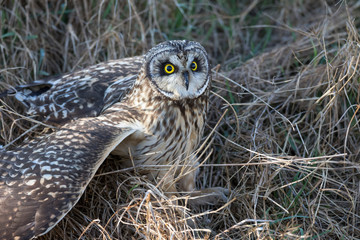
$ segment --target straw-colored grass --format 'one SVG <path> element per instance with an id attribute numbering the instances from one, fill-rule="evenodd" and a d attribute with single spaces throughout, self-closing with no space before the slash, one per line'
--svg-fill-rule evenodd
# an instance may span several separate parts
<path id="1" fill-rule="evenodd" d="M 74 209 L 50 232 L 40 239 L 281 239 L 360 239 L 360 133 L 359 120 L 360 56 L 359 25 L 360 4 L 356 1 L 295 0 L 267 1 L 151 1 L 119 1 L 115 0 L 93 1 L 25 1 L 14 0 L 2 2 L 0 12 L 0 91 L 16 85 L 77 69 L 106 60 L 141 54 L 157 43 L 169 39 L 189 39 L 198 41 L 208 50 L 213 66 L 214 77 L 211 98 L 211 104 L 203 147 L 199 152 L 200 170 L 197 181 L 197 188 L 222 187 L 230 190 L 227 202 L 214 206 L 204 206 L 195 209 L 180 203 L 186 201 L 186 196 L 177 204 L 164 196 L 155 183 L 148 180 L 134 169 L 122 169 L 111 156 L 103 165 Z M 11 98 L 0 99 L 0 144 L 10 147 L 45 128 L 39 123 L 35 123 L 22 116 L 23 108 Z"/>

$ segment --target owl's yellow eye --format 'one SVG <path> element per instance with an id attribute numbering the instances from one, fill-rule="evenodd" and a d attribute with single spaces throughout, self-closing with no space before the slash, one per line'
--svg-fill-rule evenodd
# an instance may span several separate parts
<path id="1" fill-rule="evenodd" d="M 164 69 L 165 73 L 170 74 L 171 74 L 175 71 L 175 67 L 171 64 L 169 63 L 165 65 Z"/>
<path id="2" fill-rule="evenodd" d="M 193 61 L 190 66 L 190 67 L 192 71 L 196 71 L 198 67 L 196 62 L 194 61 Z"/>

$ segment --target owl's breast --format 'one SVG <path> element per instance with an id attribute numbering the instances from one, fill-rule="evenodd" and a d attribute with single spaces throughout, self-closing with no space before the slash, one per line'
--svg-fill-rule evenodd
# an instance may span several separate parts
<path id="1" fill-rule="evenodd" d="M 187 109 L 183 110 L 178 108 L 173 108 L 172 111 L 166 111 L 166 114 L 157 114 L 157 117 L 148 128 L 149 132 L 145 137 L 143 141 L 139 142 L 135 148 L 136 150 L 136 159 L 139 164 L 160 165 L 174 164 L 175 162 L 186 158 L 195 150 L 199 143 L 201 138 L 204 124 L 204 115 L 202 111 L 197 111 L 193 109 Z"/>
<path id="2" fill-rule="evenodd" d="M 116 148 L 113 153 L 120 156 L 125 167 L 130 167 L 134 164 L 138 166 L 141 165 L 163 165 L 174 164 L 187 158 L 195 150 L 199 143 L 201 138 L 204 124 L 204 115 L 203 110 L 199 111 L 192 109 L 185 109 L 173 108 L 172 111 L 157 112 L 148 115 L 146 120 L 143 121 L 146 131 L 144 132 L 137 132 L 131 135 Z"/>

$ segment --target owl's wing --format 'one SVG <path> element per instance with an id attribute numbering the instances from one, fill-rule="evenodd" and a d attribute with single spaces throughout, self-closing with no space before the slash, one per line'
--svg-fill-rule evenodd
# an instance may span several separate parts
<path id="1" fill-rule="evenodd" d="M 121 100 L 128 90 L 132 87 L 143 61 L 143 57 L 132 57 L 98 64 L 76 72 L 49 79 L 35 81 L 26 85 L 21 85 L 8 90 L 2 94 L 2 97 L 7 96 L 13 96 L 25 106 L 29 115 L 37 115 L 40 121 L 50 123 L 63 124 L 71 120 L 83 117 L 93 117 L 98 116 L 100 112 L 114 103 Z"/>
<path id="2" fill-rule="evenodd" d="M 0 239 L 29 239 L 44 234 L 54 227 L 68 212 L 77 202 L 100 165 L 113 149 L 128 136 L 138 130 L 132 123 L 122 122 L 121 128 L 101 116 L 97 118 L 82 118 L 64 125 L 58 130 L 50 134 L 31 141 L 13 151 L 0 151 Z"/>

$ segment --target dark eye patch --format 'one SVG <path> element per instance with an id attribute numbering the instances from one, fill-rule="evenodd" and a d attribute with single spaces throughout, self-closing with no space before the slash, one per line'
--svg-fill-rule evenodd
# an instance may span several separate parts
<path id="1" fill-rule="evenodd" d="M 166 62 L 163 62 L 157 65 L 157 69 L 158 69 L 161 76 L 165 75 L 169 75 L 177 72 L 178 68 L 175 65 L 168 61 L 164 61 Z M 173 71 L 170 71 L 166 72 L 166 68 L 168 70 L 170 70 L 170 65 L 174 68 Z"/>
<path id="2" fill-rule="evenodd" d="M 204 64 L 200 61 L 199 60 L 197 57 L 195 57 L 190 65 L 190 68 L 193 69 L 194 67 L 194 65 L 196 65 L 196 69 L 192 71 L 194 72 L 198 72 L 202 70 L 202 64 Z"/>

